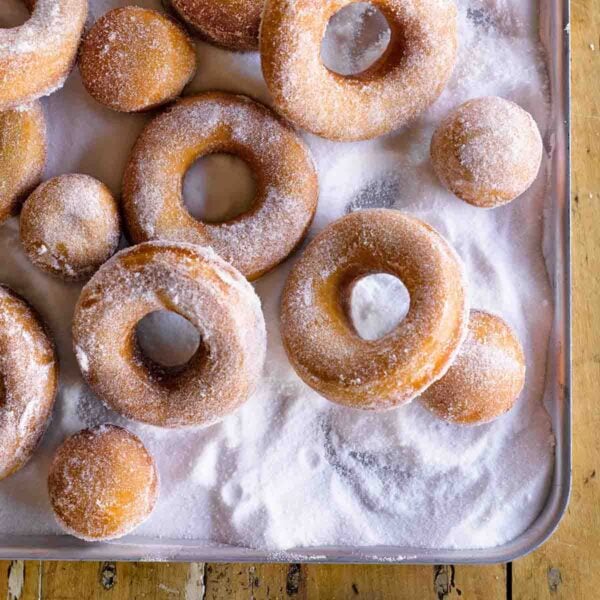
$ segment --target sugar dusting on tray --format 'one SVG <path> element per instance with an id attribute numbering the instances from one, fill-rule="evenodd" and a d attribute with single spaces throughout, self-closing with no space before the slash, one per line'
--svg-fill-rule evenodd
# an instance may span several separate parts
<path id="1" fill-rule="evenodd" d="M 467 205 L 446 192 L 436 180 L 428 158 L 430 135 L 451 108 L 472 97 L 497 94 L 514 101 L 533 114 L 544 135 L 549 105 L 543 58 L 537 39 L 537 3 L 493 0 L 459 0 L 460 57 L 453 77 L 439 101 L 407 129 L 373 141 L 350 144 L 333 143 L 307 135 L 320 175 L 320 205 L 310 236 L 349 211 L 370 207 L 388 207 L 407 211 L 436 227 L 454 246 L 466 265 L 472 306 L 498 313 L 515 328 L 524 346 L 528 365 L 526 388 L 514 410 L 494 423 L 470 429 L 448 424 L 430 415 L 418 402 L 384 414 L 363 413 L 335 406 L 316 395 L 299 380 L 284 357 L 278 326 L 279 296 L 292 259 L 254 284 L 263 302 L 268 332 L 268 358 L 262 387 L 241 410 L 206 430 L 166 431 L 128 421 L 107 410 L 82 382 L 71 346 L 70 321 L 80 287 L 55 280 L 30 265 L 20 247 L 16 218 L 0 227 L 0 279 L 27 297 L 46 319 L 58 343 L 61 365 L 61 387 L 51 427 L 34 459 L 23 471 L 0 483 L 0 534 L 58 533 L 44 488 L 51 454 L 68 433 L 106 421 L 126 426 L 139 435 L 157 461 L 163 489 L 152 517 L 136 531 L 136 536 L 191 539 L 278 551 L 306 547 L 391 545 L 412 548 L 473 548 L 497 545 L 514 538 L 531 524 L 545 502 L 553 469 L 553 439 L 549 417 L 542 404 L 546 356 L 552 311 L 551 292 L 542 253 L 543 214 L 547 161 L 532 189 L 512 204 L 489 212 Z M 148 116 L 117 114 L 101 107 L 86 94 L 76 71 L 61 91 L 44 100 L 50 135 L 47 177 L 67 172 L 82 172 L 97 177 L 118 193 L 127 153 Z M 187 93 L 213 88 L 244 93 L 268 102 L 256 54 L 234 54 L 199 43 L 199 70 Z M 377 318 L 377 306 L 397 302 L 399 286 L 378 280 L 361 284 L 353 311 L 364 337 L 386 331 L 392 323 Z M 90 0 L 91 18 L 95 19 L 109 9 L 126 3 L 118 0 Z M 401 319 L 407 298 L 400 292 L 402 305 L 383 313 L 392 320 Z M 159 1 L 147 0 L 136 4 L 158 8 Z"/>

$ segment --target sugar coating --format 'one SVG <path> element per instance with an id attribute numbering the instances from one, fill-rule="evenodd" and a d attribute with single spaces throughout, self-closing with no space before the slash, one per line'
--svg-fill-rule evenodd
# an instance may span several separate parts
<path id="1" fill-rule="evenodd" d="M 446 372 L 466 335 L 468 308 L 466 283 L 460 259 L 440 235 L 425 223 L 394 210 L 379 209 L 354 212 L 331 224 L 315 238 L 292 269 L 284 290 L 281 311 L 281 326 L 284 345 L 291 362 L 303 380 L 328 399 L 357 409 L 388 410 L 410 401 Z M 411 304 L 408 314 L 401 324 L 379 340 L 365 340 L 359 337 L 351 322 L 347 305 L 354 282 L 367 273 L 392 273 L 404 282 L 410 292 Z"/>
<path id="2" fill-rule="evenodd" d="M 20 108 L 0 112 L 0 223 L 13 214 L 17 213 L 24 196 L 39 182 L 44 169 L 46 158 L 47 132 L 45 118 L 42 106 L 37 100 Z"/>
<path id="3" fill-rule="evenodd" d="M 183 99 L 150 122 L 139 137 L 132 152 L 124 175 L 123 188 L 124 214 L 130 234 L 138 242 L 154 239 L 167 239 L 195 243 L 211 247 L 250 279 L 255 279 L 278 264 L 294 250 L 307 232 L 316 208 L 318 192 L 317 176 L 310 152 L 296 133 L 265 107 L 247 97 L 216 92 L 211 92 Z M 257 192 L 251 209 L 237 218 L 217 224 L 197 222 L 184 208 L 182 198 L 182 180 L 186 171 L 198 157 L 216 152 L 231 153 L 245 160 L 255 175 Z"/>
<path id="4" fill-rule="evenodd" d="M 263 366 L 266 349 L 264 321 L 259 300 L 250 285 L 237 271 L 208 248 L 182 243 L 158 241 L 146 243 L 121 251 L 100 269 L 83 290 L 77 305 L 73 321 L 73 344 L 84 377 L 106 403 L 129 418 L 169 428 L 213 424 L 245 402 L 257 387 Z M 143 317 L 156 310 L 170 310 L 187 319 L 200 333 L 202 347 L 180 373 L 161 369 L 145 360 L 135 340 L 134 328 Z"/>
<path id="5" fill-rule="evenodd" d="M 7 287 L 0 285 L 0 440 L 0 481 L 19 469 L 29 460 L 48 424 L 58 385 L 58 368 L 53 345 L 37 317 L 28 305 Z"/>
<path id="6" fill-rule="evenodd" d="M 442 183 L 460 198 L 476 206 L 491 208 L 510 202 L 523 193 L 531 184 L 539 171 L 543 151 L 541 135 L 533 117 L 514 103 L 499 97 L 485 97 L 471 100 L 463 104 L 447 116 L 437 128 L 431 142 L 431 157 L 433 166 Z"/>
<path id="7" fill-rule="evenodd" d="M 0 110 L 21 105 L 51 93 L 62 86 L 74 62 L 79 41 L 87 14 L 87 0 L 37 0 L 33 6 L 29 19 L 18 27 L 0 30 Z"/>
<path id="8" fill-rule="evenodd" d="M 261 17 L 264 3 L 260 0 L 222 0 L 218 3 L 211 0 L 167 0 L 178 16 L 209 42 L 234 50 L 258 50 L 258 36 Z"/>
<path id="9" fill-rule="evenodd" d="M 51 465 L 48 480 L 48 489 L 53 510 L 58 523 L 67 533 L 88 541 L 108 540 L 121 537 L 131 531 L 147 518 L 152 511 L 157 500 L 159 484 L 158 475 L 154 461 L 138 438 L 127 430 L 111 425 L 102 425 L 96 428 L 82 431 L 69 438 L 58 448 Z"/>
<path id="10" fill-rule="evenodd" d="M 375 560 L 380 550 L 367 546 L 390 545 L 389 557 L 413 558 L 425 548 L 487 548 L 511 540 L 528 528 L 544 506 L 552 481 L 554 454 L 551 420 L 544 406 L 554 414 L 553 380 L 545 374 L 553 306 L 548 274 L 555 266 L 541 254 L 544 234 L 548 251 L 552 246 L 552 194 L 546 189 L 549 161 L 545 153 L 540 175 L 520 201 L 486 212 L 457 199 L 439 183 L 429 161 L 429 146 L 434 129 L 453 108 L 474 97 L 494 95 L 513 100 L 533 115 L 543 135 L 551 137 L 545 57 L 539 41 L 538 1 L 458 0 L 459 52 L 456 68 L 439 100 L 410 125 L 385 137 L 356 144 L 340 144 L 304 135 L 319 172 L 320 199 L 310 237 L 349 211 L 386 206 L 404 211 L 433 225 L 459 253 L 469 281 L 470 304 L 501 315 L 514 329 L 523 345 L 527 364 L 527 382 L 520 399 L 509 413 L 492 423 L 476 427 L 462 427 L 439 420 L 417 402 L 381 414 L 347 409 L 325 401 L 300 381 L 284 355 L 279 328 L 279 298 L 294 257 L 254 284 L 265 314 L 268 344 L 264 376 L 253 398 L 221 422 L 202 430 L 165 430 L 131 421 L 106 408 L 80 377 L 71 342 L 71 317 L 80 286 L 68 285 L 32 266 L 20 246 L 16 219 L 0 227 L 0 279 L 17 287 L 41 309 L 57 340 L 63 373 L 54 419 L 30 466 L 0 483 L 0 531 L 9 534 L 61 534 L 42 486 L 50 458 L 64 438 L 83 428 L 113 422 L 136 432 L 155 459 L 161 476 L 161 495 L 150 518 L 137 529 L 132 543 L 149 544 L 143 555 L 156 558 L 158 543 L 174 548 L 192 543 L 210 552 L 208 544 L 225 544 L 268 551 L 283 560 L 330 553 L 322 547 L 341 546 L 345 552 Z M 130 150 L 150 116 L 117 114 L 94 103 L 74 75 L 64 89 L 47 100 L 51 148 L 46 176 L 83 170 L 105 182 L 116 194 Z M 256 53 L 235 54 L 199 42 L 201 67 L 189 90 L 222 89 L 269 101 Z M 90 0 L 90 13 L 95 18 L 124 3 L 120 0 Z M 160 8 L 159 0 L 145 0 L 144 5 Z M 394 299 L 382 294 L 383 305 Z"/>
<path id="11" fill-rule="evenodd" d="M 452 72 L 457 52 L 456 6 L 452 0 L 386 0 L 377 4 L 389 23 L 392 34 L 389 46 L 381 59 L 363 73 L 349 78 L 330 71 L 321 61 L 321 44 L 329 19 L 348 2 L 329 0 L 267 0 L 261 27 L 261 61 L 263 74 L 277 110 L 301 128 L 329 139 L 350 141 L 373 138 L 399 128 L 422 112 L 439 96 Z"/>
<path id="12" fill-rule="evenodd" d="M 51 179 L 38 186 L 25 202 L 20 221 L 21 239 L 31 261 L 39 267 L 68 281 L 80 280 L 89 276 L 116 251 L 120 236 L 120 221 L 117 203 L 106 186 L 95 178 L 79 174 L 68 174 Z"/>
<path id="13" fill-rule="evenodd" d="M 161 105 L 177 97 L 193 76 L 196 68 L 196 58 L 194 46 L 185 32 L 177 23 L 158 12 L 133 6 L 129 6 L 108 12 L 97 21 L 83 39 L 79 57 L 79 66 L 83 82 L 89 93 L 98 101 L 112 109 L 125 112 L 133 112 L 147 109 Z"/>
<path id="14" fill-rule="evenodd" d="M 497 316 L 483 311 L 473 310 L 470 316 L 468 334 L 447 374 L 427 389 L 421 396 L 424 405 L 442 418 L 452 422 L 470 424 L 479 424 L 489 422 L 502 415 L 512 408 L 523 388 L 526 370 L 524 353 L 519 341 L 514 332 L 507 323 Z"/>

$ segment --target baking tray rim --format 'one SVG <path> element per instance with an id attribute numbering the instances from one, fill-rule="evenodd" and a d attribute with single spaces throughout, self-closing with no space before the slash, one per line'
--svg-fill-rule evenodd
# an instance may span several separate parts
<path id="1" fill-rule="evenodd" d="M 554 219 L 558 224 L 555 243 L 554 277 L 555 321 L 549 351 L 556 345 L 556 365 L 560 398 L 556 399 L 560 410 L 553 424 L 557 440 L 554 478 L 544 507 L 532 525 L 515 539 L 501 546 L 479 549 L 438 549 L 383 546 L 359 547 L 321 547 L 294 549 L 276 552 L 202 543 L 197 540 L 159 540 L 129 536 L 121 541 L 89 544 L 68 536 L 0 536 L 0 559 L 159 561 L 340 563 L 355 564 L 383 563 L 392 564 L 460 564 L 509 562 L 530 553 L 543 544 L 555 531 L 567 508 L 571 490 L 571 407 L 571 309 L 570 150 L 570 12 L 568 0 L 554 0 L 548 3 L 541 1 L 540 30 L 547 18 L 548 36 L 547 45 L 554 131 L 553 154 L 550 162 L 552 203 L 559 206 Z"/>

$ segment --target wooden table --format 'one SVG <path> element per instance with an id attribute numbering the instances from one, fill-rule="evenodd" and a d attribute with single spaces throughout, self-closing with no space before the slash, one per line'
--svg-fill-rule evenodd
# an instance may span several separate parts
<path id="1" fill-rule="evenodd" d="M 573 285 L 574 449 L 573 493 L 569 509 L 556 534 L 542 548 L 531 555 L 508 565 L 478 566 L 386 566 L 254 565 L 108 563 L 0 562 L 0 599 L 17 600 L 153 599 L 176 600 L 294 599 L 327 600 L 363 599 L 372 600 L 440 600 L 448 598 L 495 600 L 591 599 L 600 597 L 600 195 L 600 0 L 573 0 L 571 25 L 573 60 Z"/>

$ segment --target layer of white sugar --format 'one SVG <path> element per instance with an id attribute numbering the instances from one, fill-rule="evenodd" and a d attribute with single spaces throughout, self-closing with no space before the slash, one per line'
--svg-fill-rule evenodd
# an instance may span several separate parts
<path id="1" fill-rule="evenodd" d="M 58 533 L 44 488 L 51 454 L 64 437 L 88 425 L 110 422 L 126 426 L 139 435 L 158 462 L 162 487 L 156 511 L 135 533 L 147 537 L 185 538 L 281 551 L 301 547 L 327 545 L 456 548 L 493 546 L 514 538 L 531 524 L 545 502 L 553 469 L 553 441 L 550 420 L 542 405 L 547 347 L 553 304 L 541 248 L 547 160 L 533 188 L 512 204 L 488 212 L 465 204 L 446 192 L 437 181 L 428 158 L 429 142 L 436 124 L 456 105 L 479 95 L 502 95 L 532 112 L 544 135 L 548 111 L 546 80 L 537 35 L 536 0 L 459 0 L 460 59 L 449 86 L 436 104 L 407 129 L 373 141 L 351 144 L 333 143 L 306 135 L 320 173 L 320 205 L 310 236 L 347 211 L 377 206 L 398 208 L 425 219 L 449 239 L 465 262 L 472 306 L 498 313 L 515 328 L 526 350 L 528 372 L 525 390 L 513 411 L 495 423 L 476 428 L 454 426 L 434 418 L 416 402 L 386 414 L 366 414 L 338 407 L 317 396 L 297 378 L 284 356 L 278 328 L 279 295 L 293 258 L 254 284 L 263 302 L 268 331 L 268 359 L 261 389 L 241 410 L 206 430 L 166 431 L 130 422 L 107 410 L 82 382 L 71 347 L 70 320 L 80 287 L 53 279 L 30 265 L 20 246 L 16 219 L 0 226 L 0 279 L 27 297 L 47 320 L 59 346 L 61 369 L 61 387 L 51 427 L 33 461 L 23 471 L 0 483 L 0 534 Z M 62 90 L 45 100 L 50 136 L 47 176 L 77 171 L 97 177 L 118 194 L 124 164 L 132 144 L 149 115 L 121 115 L 101 107 L 85 92 L 75 70 Z M 234 54 L 198 43 L 199 73 L 186 92 L 215 89 L 247 93 L 268 102 L 257 54 Z M 92 20 L 111 8 L 130 3 L 124 0 L 90 0 Z M 358 312 L 373 320 L 368 304 L 373 287 L 364 294 Z M 158 7 L 158 0 L 135 2 L 144 7 Z"/>

